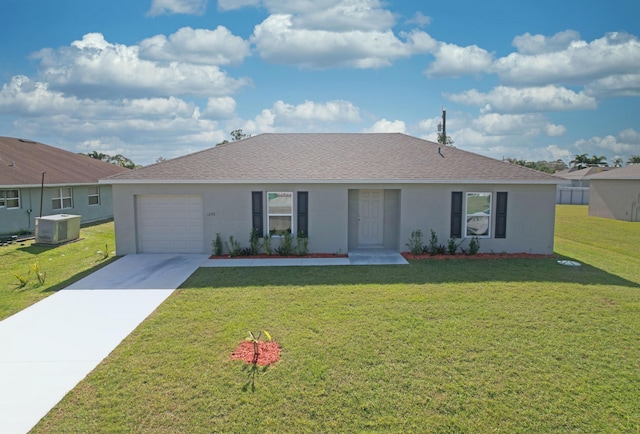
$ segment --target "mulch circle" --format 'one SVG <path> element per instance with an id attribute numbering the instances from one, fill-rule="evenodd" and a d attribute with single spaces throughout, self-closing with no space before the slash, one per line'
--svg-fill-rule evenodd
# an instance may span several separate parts
<path id="1" fill-rule="evenodd" d="M 248 364 L 256 364 L 262 366 L 267 366 L 279 361 L 280 357 L 281 347 L 278 343 L 273 341 L 267 342 L 260 341 L 258 344 L 258 356 L 257 360 L 254 360 L 254 347 L 253 342 L 243 340 L 230 356 L 234 360 L 240 360 L 244 361 Z"/>

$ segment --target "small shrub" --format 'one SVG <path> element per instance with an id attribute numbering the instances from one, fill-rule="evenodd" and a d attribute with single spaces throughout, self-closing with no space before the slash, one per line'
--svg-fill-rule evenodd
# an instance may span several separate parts
<path id="1" fill-rule="evenodd" d="M 438 238 L 435 232 L 436 231 L 430 230 L 430 237 L 428 245 L 426 248 L 428 253 L 432 256 L 438 254 Z"/>
<path id="2" fill-rule="evenodd" d="M 258 254 L 261 247 L 258 235 L 258 231 L 255 227 L 251 229 L 250 236 L 250 245 L 249 249 L 251 253 L 249 254 L 252 255 L 256 255 Z"/>
<path id="3" fill-rule="evenodd" d="M 242 250 L 242 247 L 238 241 L 236 241 L 232 234 L 229 238 L 229 243 L 225 243 L 231 257 L 239 256 Z"/>
<path id="4" fill-rule="evenodd" d="M 412 231 L 409 241 L 406 245 L 411 253 L 414 255 L 418 255 L 422 253 L 423 249 L 422 231 L 419 229 L 415 229 L 417 230 Z"/>
<path id="5" fill-rule="evenodd" d="M 34 272 L 38 281 L 38 285 L 36 286 L 41 286 L 45 284 L 46 278 L 46 272 L 42 270 L 37 260 L 31 267 L 31 268 Z"/>
<path id="6" fill-rule="evenodd" d="M 276 253 L 281 256 L 287 256 L 291 255 L 292 251 L 292 236 L 290 232 L 285 232 L 282 236 L 280 246 L 276 249 Z"/>
<path id="7" fill-rule="evenodd" d="M 16 273 L 13 273 L 13 274 L 18 281 L 18 288 L 20 289 L 25 288 L 29 281 L 29 277 L 28 275 L 26 276 L 20 275 Z"/>
<path id="8" fill-rule="evenodd" d="M 436 254 L 439 255 L 443 255 L 447 253 L 447 247 L 443 245 L 438 245 L 436 249 Z"/>
<path id="9" fill-rule="evenodd" d="M 253 256 L 254 254 L 251 248 L 249 247 L 245 247 L 241 248 L 238 254 L 238 256 Z"/>
<path id="10" fill-rule="evenodd" d="M 451 255 L 455 255 L 457 250 L 460 245 L 461 244 L 456 242 L 457 238 L 454 236 L 455 237 L 451 237 L 448 241 L 447 248 L 447 252 Z"/>
<path id="11" fill-rule="evenodd" d="M 213 244 L 214 255 L 217 256 L 222 256 L 223 252 L 223 245 L 220 233 L 216 233 L 216 237 L 212 244 Z"/>
<path id="12" fill-rule="evenodd" d="M 479 240 L 477 236 L 474 236 L 471 240 L 468 247 L 468 255 L 474 255 L 479 251 L 480 247 Z"/>
<path id="13" fill-rule="evenodd" d="M 270 256 L 273 252 L 272 253 L 271 240 L 271 236 L 267 234 L 268 235 L 264 235 L 263 240 L 262 246 L 266 254 Z"/>
<path id="14" fill-rule="evenodd" d="M 297 248 L 296 248 L 298 256 L 304 256 L 308 254 L 308 238 L 304 232 L 298 232 L 296 240 L 297 244 Z"/>

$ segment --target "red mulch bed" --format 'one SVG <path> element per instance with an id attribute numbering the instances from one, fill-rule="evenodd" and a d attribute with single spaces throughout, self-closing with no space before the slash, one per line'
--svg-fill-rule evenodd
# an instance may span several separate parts
<path id="1" fill-rule="evenodd" d="M 402 255 L 406 260 L 421 260 L 426 259 L 443 260 L 459 258 L 480 259 L 494 259 L 517 258 L 552 258 L 556 255 L 533 254 L 525 253 L 478 253 L 474 255 L 465 255 L 461 254 L 451 255 L 446 254 L 444 255 L 430 255 L 428 254 L 414 255 L 409 252 L 403 252 Z"/>
<path id="2" fill-rule="evenodd" d="M 268 255 L 266 254 L 262 254 L 247 256 L 233 256 L 226 255 L 218 256 L 214 255 L 210 256 L 210 259 L 254 259 L 277 258 L 339 258 L 348 257 L 348 254 L 322 253 L 312 253 L 305 255 L 293 255 L 281 256 L 277 254 Z"/>
<path id="3" fill-rule="evenodd" d="M 247 341 L 243 341 L 234 351 L 231 355 L 232 360 L 242 360 L 249 364 L 256 364 L 262 366 L 267 366 L 279 361 L 280 357 L 281 348 L 279 344 L 273 341 L 267 342 L 260 341 L 258 344 L 258 356 L 257 360 L 254 360 L 254 349 L 253 342 Z"/>

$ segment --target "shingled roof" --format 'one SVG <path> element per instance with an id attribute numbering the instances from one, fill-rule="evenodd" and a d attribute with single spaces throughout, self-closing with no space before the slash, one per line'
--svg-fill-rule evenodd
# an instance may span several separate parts
<path id="1" fill-rule="evenodd" d="M 558 179 L 544 173 L 399 133 L 350 134 L 263 134 L 221 145 L 199 152 L 111 177 L 103 182 L 112 183 L 187 182 L 230 183 L 271 182 L 277 183 L 290 182 L 327 182 L 342 183 L 346 182 L 385 183 L 416 182 L 536 183 L 557 184 Z"/>
<path id="2" fill-rule="evenodd" d="M 45 185 L 64 185 L 97 183 L 99 179 L 130 170 L 113 164 L 112 164 L 33 141 L 6 137 L 0 137 L 0 186 L 16 187 L 23 186 L 40 186 L 42 179 L 42 173 L 46 171 L 45 180 Z"/>
<path id="3" fill-rule="evenodd" d="M 591 175 L 588 179 L 595 180 L 630 180 L 632 179 L 636 180 L 640 179 L 640 164 L 634 164 L 632 165 L 628 165 L 624 167 L 618 168 L 614 170 Z"/>

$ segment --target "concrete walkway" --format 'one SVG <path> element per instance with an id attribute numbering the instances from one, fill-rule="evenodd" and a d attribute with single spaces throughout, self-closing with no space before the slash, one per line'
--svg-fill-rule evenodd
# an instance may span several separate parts
<path id="1" fill-rule="evenodd" d="M 0 322 L 0 432 L 4 434 L 26 433 L 90 372 L 188 277 L 209 258 L 204 255 L 146 255 L 142 254 L 123 257 L 63 290 Z"/>

